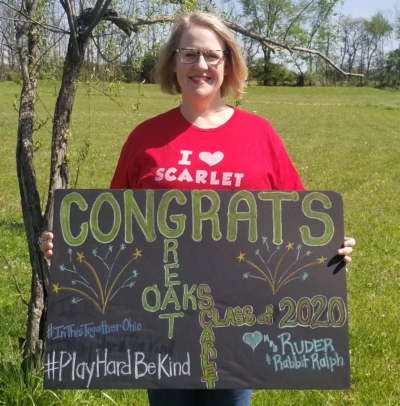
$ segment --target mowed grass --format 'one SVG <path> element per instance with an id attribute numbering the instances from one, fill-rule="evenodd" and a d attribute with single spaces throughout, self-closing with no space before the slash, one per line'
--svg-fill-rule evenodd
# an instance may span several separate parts
<path id="1" fill-rule="evenodd" d="M 338 190 L 344 197 L 346 234 L 357 238 L 357 244 L 348 273 L 348 290 L 351 358 L 351 389 L 347 391 L 254 391 L 252 406 L 277 405 L 400 405 L 400 109 L 400 93 L 361 88 L 277 88 L 249 87 L 242 101 L 242 107 L 269 119 L 281 135 L 307 189 Z M 43 391 L 41 377 L 33 374 L 25 387 L 18 370 L 18 338 L 24 335 L 26 311 L 12 282 L 13 272 L 25 298 L 29 298 L 30 268 L 19 201 L 19 194 L 15 168 L 15 154 L 17 115 L 13 108 L 14 97 L 20 90 L 15 83 L 1 83 L 0 88 L 0 261 L 0 404 L 13 405 L 111 405 L 148 405 L 145 391 Z M 79 152 L 86 141 L 90 140 L 89 155 L 81 168 L 77 186 L 81 188 L 108 188 L 121 147 L 132 128 L 139 122 L 178 105 L 179 98 L 163 95 L 155 85 L 127 85 L 115 99 L 122 108 L 98 91 L 87 92 L 87 88 L 81 83 L 74 109 L 70 140 L 70 164 L 72 177 L 75 181 Z M 40 195 L 46 196 L 51 132 L 50 121 L 35 134 L 35 161 Z M 55 100 L 53 84 L 41 82 L 36 106 L 40 117 L 45 118 L 47 109 L 52 115 Z M 131 107 L 139 101 L 139 109 L 133 113 Z"/>

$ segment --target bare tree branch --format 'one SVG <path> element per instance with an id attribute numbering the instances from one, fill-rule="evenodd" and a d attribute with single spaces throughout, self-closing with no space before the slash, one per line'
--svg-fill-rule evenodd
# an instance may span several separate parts
<path id="1" fill-rule="evenodd" d="M 284 34 L 283 41 L 284 42 L 285 42 L 288 34 L 291 28 L 294 24 L 308 8 L 310 6 L 314 3 L 315 0 L 311 0 L 300 12 L 291 22 L 290 24 L 286 30 Z"/>
<path id="2" fill-rule="evenodd" d="M 121 51 L 112 59 L 107 58 L 107 57 L 102 51 L 97 41 L 96 43 L 96 38 L 93 36 L 91 36 L 91 38 L 96 48 L 103 60 L 107 62 L 107 63 L 114 64 L 116 60 L 117 60 L 123 55 L 126 50 L 130 45 L 129 43 L 127 44 L 125 48 Z"/>
<path id="3" fill-rule="evenodd" d="M 346 72 L 344 71 L 339 67 L 330 59 L 325 55 L 319 51 L 301 47 L 293 46 L 295 47 L 291 47 L 292 50 L 302 52 L 313 54 L 317 55 L 323 59 L 330 65 L 335 69 L 341 73 L 342 75 L 350 77 L 364 77 L 364 75 L 350 72 Z"/>
<path id="4" fill-rule="evenodd" d="M 11 43 L 7 35 L 3 29 L 4 28 L 0 27 L 0 30 L 2 34 L 2 45 L 6 47 L 12 51 L 12 52 L 16 54 L 18 51 Z M 15 19 L 11 19 L 14 20 L 15 22 Z M 2 18 L 1 16 L 0 18 Z"/>
<path id="5" fill-rule="evenodd" d="M 3 4 L 10 8 L 17 13 L 21 15 L 28 20 L 25 21 L 20 19 L 3 17 L 4 16 L 0 16 L 0 20 L 1 19 L 11 20 L 15 22 L 28 23 L 34 23 L 43 28 L 52 32 L 58 33 L 69 34 L 69 32 L 67 31 L 51 25 L 41 23 L 25 14 L 25 13 L 15 8 L 9 4 L 4 2 L 3 0 L 0 0 L 0 4 Z"/>
<path id="6" fill-rule="evenodd" d="M 106 13 L 109 6 L 111 2 L 111 0 L 97 0 L 95 7 L 92 12 L 90 19 L 90 23 L 88 27 L 84 32 L 82 35 L 82 40 L 85 41 L 90 35 L 94 29 L 101 20 L 105 13 Z"/>
<path id="7" fill-rule="evenodd" d="M 264 44 L 269 44 L 270 49 L 274 52 L 280 51 L 285 49 L 290 52 L 295 51 L 307 53 L 316 55 L 320 57 L 325 60 L 328 64 L 345 76 L 359 77 L 363 77 L 363 74 L 358 74 L 350 72 L 345 72 L 339 67 L 329 58 L 325 55 L 319 51 L 303 47 L 292 45 L 287 44 L 283 42 L 277 41 L 265 36 L 251 32 L 236 24 L 225 20 L 225 24 L 232 30 L 246 36 L 254 39 Z"/>
<path id="8" fill-rule="evenodd" d="M 31 70 L 34 69 L 36 69 L 37 65 L 41 64 L 42 61 L 45 57 L 51 50 L 53 48 L 63 39 L 64 35 L 63 34 L 60 38 L 44 50 L 41 52 L 41 56 L 32 64 Z"/>
<path id="9" fill-rule="evenodd" d="M 171 23 L 175 21 L 175 17 L 167 15 L 157 16 L 149 18 L 145 17 L 140 17 L 129 19 L 123 17 L 117 12 L 113 10 L 107 10 L 103 17 L 104 20 L 112 22 L 116 25 L 128 35 L 130 36 L 132 32 L 137 33 L 140 26 L 149 25 L 153 25 L 163 23 Z"/>
<path id="10" fill-rule="evenodd" d="M 73 14 L 73 7 L 71 4 L 70 0 L 65 0 L 64 5 L 65 3 L 65 8 L 67 15 L 69 25 L 70 29 L 70 37 L 72 42 L 73 54 L 73 59 L 78 61 L 79 55 L 78 35 L 76 21 L 76 16 L 74 12 Z"/>
<path id="11" fill-rule="evenodd" d="M 129 36 L 133 33 L 137 33 L 141 26 L 151 25 L 174 22 L 175 18 L 169 15 L 165 15 L 150 17 L 139 17 L 129 19 L 120 15 L 117 11 L 107 8 L 112 0 L 98 0 L 91 14 L 89 25 L 81 35 L 82 42 L 88 38 L 95 27 L 101 19 L 112 22 L 114 24 Z M 365 75 L 344 71 L 338 66 L 328 57 L 319 51 L 312 49 L 288 44 L 284 41 L 279 41 L 263 35 L 249 31 L 235 23 L 228 21 L 224 21 L 229 28 L 233 31 L 255 40 L 275 53 L 284 50 L 291 52 L 296 51 L 316 55 L 322 58 L 333 68 L 345 76 L 358 77 L 362 77 Z M 79 57 L 78 39 L 77 25 L 75 19 L 74 9 L 71 0 L 60 0 L 67 13 L 73 44 L 74 54 L 75 58 Z M 58 32 L 67 33 L 66 31 L 47 25 L 41 24 L 31 19 L 31 20 L 44 28 Z M 6 3 L 2 0 L 0 2 L 17 11 L 16 9 Z M 316 0 L 311 0 L 306 7 L 310 5 Z M 286 39 L 287 31 L 284 35 Z"/>
<path id="12" fill-rule="evenodd" d="M 339 67 L 328 57 L 319 51 L 303 47 L 292 45 L 282 42 L 273 39 L 250 31 L 230 21 L 224 21 L 225 23 L 231 30 L 253 39 L 265 46 L 275 53 L 279 51 L 286 50 L 290 52 L 297 51 L 316 55 L 322 58 L 331 66 L 345 76 L 363 77 L 365 75 L 344 71 Z M 158 16 L 150 18 L 139 18 L 129 19 L 122 17 L 115 10 L 109 10 L 102 18 L 115 24 L 129 35 L 133 32 L 137 32 L 140 26 L 157 24 L 162 23 L 169 23 L 174 21 L 174 17 L 170 16 Z"/>

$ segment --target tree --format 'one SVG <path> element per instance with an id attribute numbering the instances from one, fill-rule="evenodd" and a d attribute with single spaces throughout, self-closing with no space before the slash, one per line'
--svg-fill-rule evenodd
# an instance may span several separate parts
<path id="1" fill-rule="evenodd" d="M 340 53 L 340 66 L 345 69 L 352 71 L 354 67 L 358 66 L 362 73 L 363 61 L 363 44 L 365 35 L 364 30 L 364 21 L 361 19 L 354 19 L 348 15 L 340 19 L 339 25 L 341 34 L 340 37 L 341 42 Z"/>
<path id="2" fill-rule="evenodd" d="M 150 51 L 145 54 L 141 62 L 140 77 L 140 81 L 144 81 L 147 83 L 155 83 L 155 75 L 154 77 L 156 63 L 157 61 L 157 49 Z"/>
<path id="3" fill-rule="evenodd" d="M 15 36 L 14 38 L 13 13 L 10 8 L 0 4 L 0 16 L 1 20 L 0 29 L 0 79 L 6 74 L 4 73 L 15 70 L 17 64 L 16 51 Z M 10 73 L 10 77 L 12 76 Z"/>
<path id="4" fill-rule="evenodd" d="M 394 10 L 395 16 L 394 25 L 396 37 L 399 41 L 400 39 L 400 3 L 397 5 L 395 5 Z"/>
<path id="5" fill-rule="evenodd" d="M 294 5 L 292 0 L 241 0 L 243 11 L 243 16 L 246 16 L 245 21 L 245 27 L 249 30 L 270 38 L 278 38 L 283 37 L 285 27 L 287 27 L 294 11 Z M 272 48 L 266 43 L 259 43 L 257 40 L 257 52 L 260 47 L 263 57 L 259 61 L 258 66 L 262 60 L 262 69 L 263 85 L 269 85 L 271 82 L 271 60 Z M 254 39 L 250 38 L 245 39 L 248 50 L 254 47 Z"/>
<path id="6" fill-rule="evenodd" d="M 386 38 L 388 37 L 393 30 L 393 28 L 387 19 L 384 18 L 382 12 L 376 12 L 370 20 L 364 20 L 365 34 L 366 58 L 366 74 L 368 78 L 370 75 L 370 71 L 373 65 L 374 59 L 375 57 L 375 66 L 379 69 L 383 69 L 384 53 L 384 47 Z"/>
<path id="7" fill-rule="evenodd" d="M 20 191 L 22 210 L 32 268 L 32 276 L 31 299 L 29 303 L 26 336 L 23 352 L 25 364 L 39 366 L 42 358 L 49 270 L 48 265 L 38 246 L 38 239 L 43 230 L 52 228 L 54 190 L 61 188 L 68 188 L 70 184 L 70 177 L 67 159 L 68 135 L 73 104 L 75 98 L 79 76 L 90 35 L 101 20 L 115 16 L 115 12 L 108 9 L 111 0 L 97 0 L 94 8 L 82 10 L 79 16 L 75 10 L 75 4 L 70 0 L 59 0 L 67 16 L 70 36 L 64 65 L 60 91 L 58 95 L 53 118 L 50 176 L 47 201 L 45 213 L 41 213 L 41 203 L 37 188 L 33 157 L 34 103 L 43 53 L 41 46 L 41 30 L 51 28 L 40 23 L 44 11 L 39 0 L 23 0 L 15 18 L 16 40 L 22 75 L 22 85 L 20 101 L 17 148 L 17 171 Z M 130 33 L 136 29 L 135 22 L 131 22 Z"/>
<path id="8" fill-rule="evenodd" d="M 269 84 L 271 58 L 277 51 L 286 50 L 289 56 L 283 59 L 285 63 L 293 62 L 299 71 L 299 84 L 304 85 L 304 71 L 314 72 L 316 65 L 315 61 L 322 58 L 332 66 L 332 62 L 329 58 L 330 44 L 334 34 L 330 23 L 334 9 L 339 0 L 240 0 L 243 7 L 243 18 L 245 26 L 249 31 L 256 32 L 263 36 L 270 37 L 281 41 L 280 45 L 269 42 L 265 43 L 246 40 L 247 48 L 255 57 L 261 52 L 264 58 L 265 84 Z M 316 54 L 320 58 L 313 58 Z"/>
<path id="9" fill-rule="evenodd" d="M 395 85 L 399 85 L 400 83 L 400 48 L 397 49 L 392 51 L 388 54 L 385 65 L 386 69 L 387 72 L 389 76 L 394 78 L 393 80 L 393 84 Z"/>
<path id="10" fill-rule="evenodd" d="M 208 7 L 208 3 L 194 0 L 192 4 L 188 1 L 181 5 L 170 7 L 171 14 L 165 15 L 154 15 L 155 10 L 164 10 L 165 2 L 154 3 L 149 16 L 127 18 L 114 9 L 110 8 L 111 0 L 97 0 L 93 8 L 88 8 L 83 0 L 79 3 L 80 11 L 76 12 L 77 4 L 72 0 L 60 0 L 60 4 L 67 18 L 68 25 L 65 29 L 60 18 L 59 26 L 55 26 L 56 18 L 49 22 L 45 20 L 47 3 L 43 0 L 21 0 L 20 5 L 12 5 L 0 0 L 0 4 L 7 6 L 15 12 L 14 18 L 17 50 L 22 74 L 22 87 L 21 91 L 17 140 L 17 169 L 23 217 L 28 243 L 32 273 L 31 299 L 29 304 L 26 337 L 23 349 L 25 365 L 39 366 L 42 359 L 47 297 L 49 286 L 48 280 L 49 274 L 48 264 L 41 254 L 37 242 L 43 230 L 52 228 L 54 190 L 60 188 L 68 188 L 70 184 L 70 176 L 68 164 L 68 136 L 73 105 L 77 89 L 79 76 L 84 63 L 90 38 L 95 38 L 95 30 L 103 20 L 111 23 L 110 26 L 117 27 L 127 35 L 140 35 L 140 27 L 150 27 L 160 24 L 168 24 L 174 20 L 173 13 L 187 11 L 189 6 L 196 8 L 200 6 Z M 33 144 L 35 101 L 39 74 L 44 58 L 55 44 L 48 45 L 43 39 L 48 32 L 69 37 L 64 62 L 60 91 L 58 95 L 52 120 L 53 124 L 52 135 L 51 160 L 48 192 L 45 211 L 42 215 L 40 196 L 37 189 L 34 161 Z M 287 45 L 285 35 L 279 41 L 260 34 L 251 32 L 228 20 L 227 25 L 234 31 L 259 42 L 274 51 L 285 49 L 317 54 L 323 56 L 320 52 L 302 47 Z M 95 57 L 103 53 L 101 45 L 97 50 Z M 334 62 L 324 57 L 333 66 Z"/>

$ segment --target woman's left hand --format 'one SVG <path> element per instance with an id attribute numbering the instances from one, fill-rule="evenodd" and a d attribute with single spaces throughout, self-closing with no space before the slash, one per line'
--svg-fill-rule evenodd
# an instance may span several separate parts
<path id="1" fill-rule="evenodd" d="M 355 244 L 356 243 L 355 239 L 349 237 L 345 237 L 343 245 L 343 247 L 338 250 L 338 255 L 340 255 L 344 256 L 343 259 L 345 263 L 350 263 L 351 261 L 351 257 L 349 256 L 352 252 L 352 248 Z"/>

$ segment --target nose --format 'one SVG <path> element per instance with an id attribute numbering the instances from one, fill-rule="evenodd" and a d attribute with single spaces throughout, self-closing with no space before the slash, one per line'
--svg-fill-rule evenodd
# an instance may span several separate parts
<path id="1" fill-rule="evenodd" d="M 205 59 L 205 57 L 203 53 L 200 53 L 199 57 L 196 63 L 194 64 L 198 67 L 204 69 L 208 69 L 208 65 Z"/>

